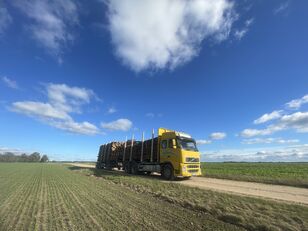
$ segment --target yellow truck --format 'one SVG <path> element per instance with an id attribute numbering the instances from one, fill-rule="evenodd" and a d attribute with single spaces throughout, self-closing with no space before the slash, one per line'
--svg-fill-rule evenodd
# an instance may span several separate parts
<path id="1" fill-rule="evenodd" d="M 127 140 L 124 142 L 111 142 L 107 144 L 101 145 L 99 153 L 96 167 L 100 169 L 101 168 L 110 169 L 115 168 L 122 169 L 129 174 L 138 174 L 145 173 L 149 174 L 153 172 L 161 173 L 162 177 L 168 180 L 172 180 L 176 177 L 184 177 L 188 178 L 192 176 L 197 176 L 201 175 L 200 160 L 200 154 L 197 148 L 195 140 L 188 134 L 159 127 L 157 137 L 154 136 L 154 129 L 152 132 L 152 138 L 148 140 L 144 140 L 144 132 L 142 135 L 142 141 L 136 141 L 133 136 L 131 140 Z"/>

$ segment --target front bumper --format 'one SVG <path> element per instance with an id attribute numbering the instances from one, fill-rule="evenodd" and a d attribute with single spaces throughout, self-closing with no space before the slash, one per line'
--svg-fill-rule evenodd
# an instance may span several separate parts
<path id="1" fill-rule="evenodd" d="M 180 166 L 180 174 L 177 175 L 180 176 L 187 177 L 194 176 L 200 176 L 202 175 L 200 165 L 200 163 L 181 163 Z"/>

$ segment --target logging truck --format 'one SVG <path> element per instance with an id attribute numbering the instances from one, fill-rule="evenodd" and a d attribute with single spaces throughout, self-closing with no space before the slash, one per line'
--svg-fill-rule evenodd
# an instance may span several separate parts
<path id="1" fill-rule="evenodd" d="M 188 134 L 163 128 L 159 128 L 156 138 L 153 130 L 151 139 L 144 140 L 144 133 L 142 133 L 142 140 L 140 141 L 135 140 L 133 135 L 131 140 L 127 140 L 124 142 L 112 142 L 100 146 L 96 167 L 99 169 L 110 169 L 117 168 L 124 171 L 129 174 L 150 174 L 154 172 L 161 173 L 162 177 L 168 180 L 172 180 L 178 177 L 183 177 L 188 178 L 192 176 L 197 176 L 201 175 L 200 160 L 200 154 L 197 148 L 195 140 Z"/>

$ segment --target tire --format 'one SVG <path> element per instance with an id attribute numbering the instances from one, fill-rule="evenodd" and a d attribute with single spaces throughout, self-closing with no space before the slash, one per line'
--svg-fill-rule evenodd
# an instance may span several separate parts
<path id="1" fill-rule="evenodd" d="M 164 165 L 162 173 L 163 178 L 166 180 L 174 180 L 175 178 L 174 174 L 174 170 L 172 166 L 173 165 L 167 164 L 165 165 Z"/>
<path id="2" fill-rule="evenodd" d="M 131 174 L 131 170 L 129 162 L 128 164 L 127 162 L 124 166 L 124 170 L 126 174 Z"/>
<path id="3" fill-rule="evenodd" d="M 131 173 L 134 175 L 139 175 L 140 173 L 138 169 L 138 167 L 137 163 L 132 163 L 131 168 Z"/>

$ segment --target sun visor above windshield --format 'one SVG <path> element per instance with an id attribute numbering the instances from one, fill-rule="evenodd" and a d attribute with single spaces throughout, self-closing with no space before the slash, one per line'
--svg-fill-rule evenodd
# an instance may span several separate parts
<path id="1" fill-rule="evenodd" d="M 181 132 L 176 132 L 176 136 L 186 138 L 192 138 L 189 134 Z"/>

